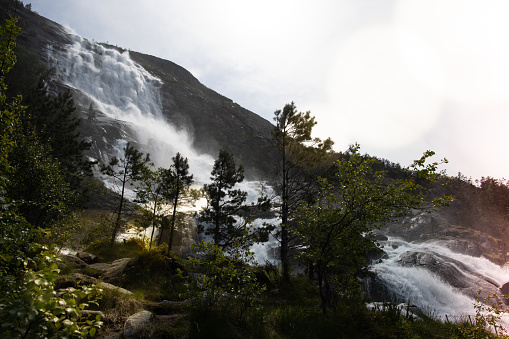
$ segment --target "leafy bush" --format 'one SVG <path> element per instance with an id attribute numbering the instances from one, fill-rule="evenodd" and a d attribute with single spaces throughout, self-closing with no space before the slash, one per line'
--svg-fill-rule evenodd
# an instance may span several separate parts
<path id="1" fill-rule="evenodd" d="M 102 323 L 98 315 L 95 320 L 88 320 L 81 312 L 91 304 L 97 304 L 101 296 L 102 290 L 93 285 L 89 286 L 83 286 L 80 290 L 70 287 L 61 291 L 54 291 L 55 280 L 59 272 L 56 264 L 57 259 L 51 251 L 43 250 L 33 258 L 26 258 L 22 264 L 20 279 L 16 279 L 12 276 L 2 275 L 1 280 L 3 292 L 0 296 L 0 317 L 3 323 L 0 329 L 0 334 L 6 337 L 28 337 L 49 338 L 80 337 L 93 336 Z"/>
<path id="2" fill-rule="evenodd" d="M 165 249 L 166 247 L 154 247 L 150 250 L 145 250 L 136 256 L 125 272 L 124 287 L 136 293 L 138 292 L 143 293 L 145 299 L 152 301 L 171 300 L 179 300 L 179 294 L 184 292 L 183 280 L 177 274 L 177 270 L 186 271 L 185 266 L 185 261 L 171 252 L 168 254 Z"/>
<path id="3" fill-rule="evenodd" d="M 483 298 L 477 297 L 474 307 L 476 312 L 475 322 L 465 322 L 458 327 L 454 328 L 453 335 L 454 338 L 470 338 L 474 339 L 495 337 L 493 333 L 489 330 L 495 330 L 497 337 L 507 338 L 506 330 L 500 323 L 502 313 L 505 313 L 503 303 L 497 295 L 493 294 L 488 296 L 487 298 Z M 477 295 L 481 295 L 481 290 L 479 290 Z"/>
<path id="4" fill-rule="evenodd" d="M 194 299 L 200 307 L 206 308 L 219 305 L 230 308 L 235 305 L 239 306 L 240 316 L 244 312 L 247 307 L 253 306 L 257 298 L 264 289 L 256 280 L 254 269 L 249 264 L 253 259 L 253 253 L 247 248 L 241 248 L 237 247 L 235 253 L 229 255 L 220 248 L 213 242 L 206 242 L 202 241 L 193 245 L 193 251 L 204 256 L 204 259 L 193 258 L 189 258 L 192 268 L 200 270 L 201 274 L 196 274 L 194 278 L 188 279 L 188 291 L 185 295 Z M 179 271 L 180 275 L 183 276 L 183 272 Z"/>

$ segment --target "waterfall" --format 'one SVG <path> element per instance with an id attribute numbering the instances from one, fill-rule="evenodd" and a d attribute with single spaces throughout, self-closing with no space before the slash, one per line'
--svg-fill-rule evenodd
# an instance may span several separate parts
<path id="1" fill-rule="evenodd" d="M 112 149 L 108 157 L 123 153 L 122 149 L 128 141 L 136 143 L 143 152 L 149 153 L 156 166 L 169 167 L 172 162 L 171 158 L 178 152 L 188 159 L 191 170 L 199 183 L 206 182 L 213 163 L 213 158 L 209 155 L 197 153 L 192 146 L 192 138 L 186 131 L 178 129 L 163 118 L 162 109 L 161 90 L 163 82 L 130 59 L 128 51 L 120 52 L 113 48 L 108 48 L 94 42 L 89 41 L 69 30 L 73 43 L 65 46 L 60 51 L 53 48 L 48 48 L 48 59 L 51 67 L 56 67 L 57 74 L 66 85 L 74 89 L 87 98 L 89 102 L 93 103 L 94 107 L 104 115 L 102 119 L 117 123 L 122 126 L 120 133 L 122 137 L 111 143 Z"/>

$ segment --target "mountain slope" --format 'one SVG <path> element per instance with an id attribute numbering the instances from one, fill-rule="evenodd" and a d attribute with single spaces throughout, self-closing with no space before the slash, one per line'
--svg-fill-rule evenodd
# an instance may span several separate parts
<path id="1" fill-rule="evenodd" d="M 169 61 L 136 52 L 131 52 L 130 57 L 164 82 L 162 90 L 163 114 L 176 126 L 185 128 L 191 131 L 194 137 L 194 144 L 198 149 L 211 155 L 216 156 L 220 148 L 225 149 L 232 153 L 248 168 L 255 168 L 259 171 L 264 172 L 270 171 L 275 159 L 274 146 L 271 135 L 272 125 L 266 120 L 203 85 L 185 69 Z"/>
<path id="2" fill-rule="evenodd" d="M 273 126 L 270 122 L 234 103 L 229 99 L 208 88 L 199 82 L 190 72 L 170 61 L 137 52 L 128 52 L 130 58 L 163 82 L 160 88 L 161 108 L 164 119 L 179 131 L 185 131 L 189 136 L 193 147 L 200 153 L 205 153 L 215 158 L 221 148 L 233 153 L 238 162 L 245 166 L 247 175 L 252 178 L 259 177 L 267 178 L 272 172 L 276 157 L 271 131 Z M 36 56 L 47 67 L 55 66 L 55 55 L 63 55 L 76 40 L 70 31 L 56 23 L 20 6 L 14 10 L 14 1 L 1 0 L 2 7 L 0 11 L 2 20 L 8 17 L 9 12 L 15 14 L 19 19 L 18 24 L 23 28 L 17 43 Z M 104 153 L 111 155 L 113 151 L 111 146 L 120 138 L 128 138 L 133 136 L 134 132 L 129 132 L 125 124 L 119 124 L 113 120 L 98 119 L 98 126 L 83 126 L 82 135 L 94 141 L 94 148 L 90 156 L 104 160 Z M 81 108 L 83 120 L 87 118 L 87 110 L 92 101 L 86 93 L 64 81 L 57 60 L 56 72 L 50 76 L 50 91 L 55 92 L 65 89 L 70 89 L 76 102 Z M 104 48 L 125 52 L 126 51 L 110 45 L 102 44 Z M 97 44 L 90 42 L 85 42 L 93 49 Z"/>

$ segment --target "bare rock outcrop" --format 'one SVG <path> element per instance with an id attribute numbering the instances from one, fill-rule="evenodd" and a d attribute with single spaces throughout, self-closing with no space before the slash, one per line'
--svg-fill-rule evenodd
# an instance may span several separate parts
<path id="1" fill-rule="evenodd" d="M 149 311 L 143 310 L 132 315 L 128 317 L 124 325 L 123 334 L 124 338 L 143 338 L 150 337 L 152 330 L 150 325 L 155 319 L 154 314 Z"/>
<path id="2" fill-rule="evenodd" d="M 111 264 L 107 263 L 96 263 L 89 266 L 90 268 L 98 270 L 102 272 L 99 278 L 105 282 L 113 283 L 118 282 L 121 278 L 126 268 L 132 259 L 130 258 L 122 258 L 112 262 Z"/>

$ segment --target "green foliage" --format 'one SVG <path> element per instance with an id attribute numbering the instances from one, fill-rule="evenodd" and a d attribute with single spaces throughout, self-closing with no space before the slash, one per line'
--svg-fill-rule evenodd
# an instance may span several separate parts
<path id="1" fill-rule="evenodd" d="M 4 27 L 0 26 L 0 129 L 1 133 L 0 144 L 0 194 L 4 195 L 3 191 L 8 181 L 8 176 L 10 172 L 8 156 L 15 146 L 15 136 L 20 127 L 19 115 L 24 111 L 25 107 L 21 105 L 21 95 L 14 98 L 8 103 L 6 93 L 7 87 L 5 83 L 5 77 L 16 62 L 16 58 L 14 51 L 16 44 L 16 38 L 19 33 L 20 29 L 16 24 L 17 20 L 11 18 L 6 21 Z"/>
<path id="2" fill-rule="evenodd" d="M 248 193 L 239 189 L 234 189 L 234 186 L 244 180 L 244 170 L 242 166 L 236 167 L 233 155 L 221 149 L 218 159 L 215 160 L 211 176 L 212 183 L 204 185 L 204 189 L 208 196 L 208 207 L 204 209 L 199 217 L 199 222 L 207 224 L 206 228 L 201 224 L 199 231 L 204 231 L 208 235 L 213 235 L 214 242 L 219 246 L 226 249 L 232 246 L 236 240 L 242 237 L 244 224 L 235 218 L 244 208 L 244 204 Z"/>
<path id="3" fill-rule="evenodd" d="M 101 291 L 91 287 L 85 287 L 81 290 L 69 289 L 63 292 L 54 291 L 55 279 L 58 273 L 55 256 L 48 250 L 39 250 L 33 240 L 41 233 L 29 223 L 18 212 L 18 208 L 38 226 L 49 226 L 54 220 L 58 220 L 65 210 L 67 191 L 58 169 L 51 160 L 44 159 L 45 149 L 31 133 L 22 133 L 19 119 L 25 108 L 21 104 L 20 95 L 7 104 L 6 97 L 5 76 L 15 61 L 14 51 L 16 37 L 19 31 L 14 20 L 10 18 L 0 30 L 0 125 L 1 129 L 0 152 L 0 315 L 2 322 L 0 333 L 6 337 L 19 337 L 56 338 L 93 336 L 101 323 L 99 319 L 89 320 L 82 317 L 81 311 L 90 303 L 96 303 Z M 34 218 L 25 208 L 35 206 L 43 213 Z M 25 188 L 30 184 L 36 194 L 30 196 Z M 34 181 L 24 182 L 33 179 L 27 174 L 28 169 L 32 171 Z"/>
<path id="4" fill-rule="evenodd" d="M 143 153 L 135 149 L 135 148 L 128 143 L 124 149 L 124 154 L 122 159 L 113 156 L 108 165 L 101 164 L 100 168 L 102 173 L 113 178 L 116 181 L 120 183 L 120 198 L 116 220 L 114 225 L 110 243 L 113 246 L 117 234 L 121 227 L 121 222 L 124 203 L 124 199 L 125 189 L 127 184 L 132 184 L 142 179 L 143 175 L 150 160 L 150 157 L 148 153 L 143 159 Z"/>
<path id="5" fill-rule="evenodd" d="M 495 237 L 503 239 L 505 244 L 509 239 L 509 215 L 507 212 L 509 208 L 509 182 L 504 179 L 497 179 L 490 177 L 483 177 L 479 180 L 473 181 L 468 179 L 460 174 L 452 181 L 450 189 L 455 198 L 455 202 L 450 206 L 448 216 L 453 224 L 461 225 L 470 228 L 475 229 Z M 503 248 L 499 248 L 503 253 L 508 252 Z"/>
<path id="6" fill-rule="evenodd" d="M 373 172 L 372 164 L 375 159 L 366 159 L 359 154 L 359 145 L 350 147 L 349 156 L 337 162 L 337 167 L 332 180 L 320 179 L 321 188 L 315 203 L 301 202 L 295 232 L 304 245 L 304 249 L 300 254 L 301 259 L 312 265 L 317 274 L 324 314 L 329 309 L 335 310 L 339 298 L 351 296 L 356 289 L 354 276 L 358 270 L 366 265 L 364 258 L 367 249 L 376 246 L 376 242 L 368 235 L 374 229 L 398 216 L 404 216 L 411 208 L 420 208 L 425 200 L 425 189 L 413 180 L 398 179 L 391 182 L 386 181 L 385 172 Z M 415 176 L 431 180 L 435 174 L 436 164 L 425 165 L 425 159 L 433 154 L 428 152 L 413 165 Z"/>
<path id="7" fill-rule="evenodd" d="M 78 213 L 71 213 L 63 217 L 59 218 L 52 226 L 51 228 L 46 229 L 43 235 L 42 239 L 38 239 L 41 243 L 49 245 L 49 244 L 53 244 L 60 248 L 75 248 L 77 244 L 77 240 L 76 236 L 85 228 L 85 222 Z"/>
<path id="8" fill-rule="evenodd" d="M 118 259 L 125 258 L 134 258 L 145 250 L 145 245 L 141 239 L 132 238 L 122 242 L 117 242 L 112 245 L 108 245 L 108 241 L 104 239 L 101 241 L 96 242 L 90 245 L 84 249 L 85 251 L 93 254 L 100 258 L 102 262 L 111 262 Z"/>
<path id="9" fill-rule="evenodd" d="M 95 245 L 97 243 L 101 243 L 110 237 L 114 227 L 115 223 L 115 218 L 116 216 L 111 213 L 102 213 L 99 217 L 99 221 L 91 224 L 88 229 L 87 229 L 83 238 L 81 241 L 81 244 L 86 247 Z"/>
<path id="10" fill-rule="evenodd" d="M 502 301 L 496 294 L 490 295 L 485 298 L 480 298 L 481 291 L 479 290 L 474 307 L 476 313 L 474 321 L 461 324 L 453 330 L 453 338 L 462 338 L 475 339 L 495 337 L 493 331 L 498 335 L 496 337 L 504 338 L 508 337 L 506 330 L 501 324 L 501 318 L 502 314 L 507 313 L 504 309 L 505 307 Z"/>
<path id="11" fill-rule="evenodd" d="M 50 149 L 39 141 L 34 131 L 24 130 L 16 135 L 16 145 L 8 156 L 11 170 L 9 185 L 7 187 L 7 194 L 14 201 L 18 202 L 18 210 L 26 219 L 32 225 L 39 228 L 47 228 L 70 211 L 75 204 L 75 197 L 58 163 L 51 155 Z"/>
<path id="12" fill-rule="evenodd" d="M 289 282 L 289 251 L 292 241 L 291 233 L 298 204 L 302 200 L 311 201 L 316 190 L 316 177 L 324 174 L 329 165 L 327 153 L 331 150 L 333 143 L 330 138 L 323 141 L 317 138 L 313 139 L 311 135 L 312 129 L 316 124 L 315 118 L 311 116 L 310 112 L 298 112 L 293 102 L 284 106 L 283 110 L 277 110 L 274 114 L 274 119 L 276 123 L 273 134 L 277 144 L 280 159 L 275 188 L 280 200 L 280 215 L 281 221 L 278 235 L 281 243 L 281 257 L 284 279 Z"/>
<path id="13" fill-rule="evenodd" d="M 102 323 L 99 316 L 93 320 L 88 320 L 81 312 L 91 304 L 96 305 L 101 296 L 102 290 L 94 286 L 85 286 L 80 289 L 68 288 L 64 292 L 54 290 L 55 279 L 59 272 L 56 263 L 56 258 L 50 251 L 44 250 L 32 258 L 26 258 L 21 264 L 20 271 L 20 278 L 6 275 L 1 276 L 1 284 L 3 292 L 0 296 L 0 315 L 2 322 L 0 329 L 0 334 L 9 337 L 67 338 L 93 336 Z"/>
<path id="14" fill-rule="evenodd" d="M 17 20 L 11 17 L 10 19 L 6 20 L 5 24 L 2 28 L 0 25 L 0 50 L 1 54 L 0 67 L 0 82 L 2 85 L 2 92 L 6 90 L 5 79 L 7 74 L 16 62 L 16 56 L 14 52 L 16 47 L 16 40 L 19 33 L 21 29 L 17 25 Z"/>
<path id="15" fill-rule="evenodd" d="M 67 175 L 67 179 L 69 183 L 74 190 L 79 190 L 83 177 L 92 175 L 92 165 L 96 163 L 91 161 L 85 156 L 85 152 L 89 150 L 92 144 L 84 139 L 80 140 L 80 134 L 77 130 L 80 124 L 80 120 L 71 93 L 68 91 L 60 93 L 54 98 L 50 97 L 45 82 L 41 79 L 36 87 L 26 101 L 28 108 L 22 118 L 26 128 L 34 128 L 40 141 L 50 146 L 52 156 L 59 160 L 61 168 Z"/>
<path id="16" fill-rule="evenodd" d="M 189 257 L 191 269 L 197 270 L 199 273 L 193 278 L 189 277 L 188 284 L 189 290 L 185 297 L 193 297 L 199 308 L 221 307 L 224 309 L 238 307 L 241 316 L 248 307 L 253 307 L 257 299 L 264 289 L 256 279 L 254 268 L 249 264 L 254 262 L 253 254 L 247 246 L 242 246 L 240 241 L 235 242 L 236 252 L 227 254 L 213 242 L 206 242 L 202 241 L 193 245 L 193 252 L 200 255 L 204 256 L 204 259 Z M 184 276 L 181 270 L 179 275 Z"/>

